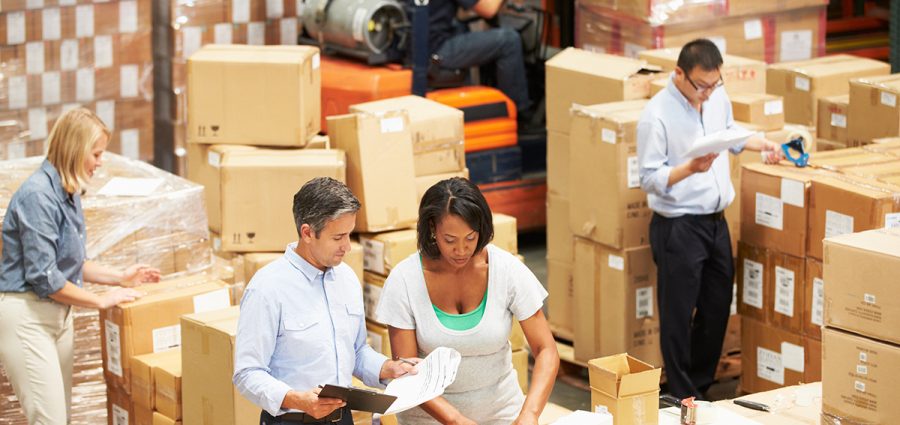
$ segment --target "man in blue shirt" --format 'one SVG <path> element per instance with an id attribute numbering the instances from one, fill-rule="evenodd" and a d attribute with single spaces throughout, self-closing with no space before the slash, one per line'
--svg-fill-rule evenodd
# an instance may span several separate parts
<path id="1" fill-rule="evenodd" d="M 390 360 L 367 345 L 364 309 L 360 282 L 351 268 L 341 261 L 350 248 L 350 237 L 361 204 L 344 184 L 334 179 L 322 177 L 307 182 L 294 197 L 293 212 L 299 236 L 298 242 L 289 244 L 283 256 L 257 272 L 248 285 L 243 296 L 236 338 L 234 384 L 243 396 L 262 408 L 260 424 L 353 424 L 350 412 L 341 400 L 318 397 L 319 386 L 327 384 L 350 386 L 352 376 L 358 376 L 367 386 L 384 387 L 383 381 L 416 372 L 408 362 Z"/>
<path id="2" fill-rule="evenodd" d="M 720 70 L 723 60 L 718 48 L 709 40 L 699 39 L 686 44 L 680 52 L 676 68 L 667 87 L 652 98 L 643 112 L 637 130 L 639 170 L 642 189 L 648 193 L 648 205 L 654 212 L 650 227 L 650 244 L 658 272 L 658 303 L 660 314 L 660 339 L 669 392 L 679 398 L 694 396 L 700 398 L 713 382 L 730 311 L 734 273 L 730 236 L 722 211 L 734 200 L 735 192 L 731 181 L 728 156 L 715 153 L 693 158 L 685 156 L 696 140 L 703 136 L 735 127 L 730 101 L 724 89 Z M 756 135 L 730 150 L 736 155 L 745 148 L 762 152 L 767 164 L 781 160 L 780 145 Z"/>

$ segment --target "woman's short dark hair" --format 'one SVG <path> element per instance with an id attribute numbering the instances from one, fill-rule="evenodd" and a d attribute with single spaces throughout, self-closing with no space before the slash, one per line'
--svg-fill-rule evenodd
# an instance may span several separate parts
<path id="1" fill-rule="evenodd" d="M 417 239 L 418 247 L 422 255 L 430 259 L 436 259 L 441 256 L 435 239 L 432 235 L 436 224 L 448 215 L 455 215 L 460 217 L 474 230 L 478 232 L 478 240 L 475 252 L 479 252 L 493 239 L 493 227 L 492 214 L 486 200 L 476 185 L 463 178 L 455 177 L 438 182 L 429 188 L 425 193 L 420 203 L 417 230 Z"/>

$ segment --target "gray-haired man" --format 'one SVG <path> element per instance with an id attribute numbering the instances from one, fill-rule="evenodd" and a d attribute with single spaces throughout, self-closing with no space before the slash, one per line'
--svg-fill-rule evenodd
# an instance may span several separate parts
<path id="1" fill-rule="evenodd" d="M 350 237 L 360 205 L 358 200 L 342 182 L 322 177 L 307 182 L 294 197 L 293 213 L 300 240 L 288 245 L 283 256 L 255 273 L 244 294 L 236 339 L 234 383 L 243 396 L 262 408 L 260 424 L 353 424 L 350 413 L 341 400 L 318 397 L 319 385 L 330 384 L 350 386 L 352 374 L 371 387 L 383 386 L 382 380 L 395 378 L 414 371 L 409 364 L 390 360 L 366 345 L 366 331 L 361 286 L 352 269 L 341 261 L 350 248 Z"/>

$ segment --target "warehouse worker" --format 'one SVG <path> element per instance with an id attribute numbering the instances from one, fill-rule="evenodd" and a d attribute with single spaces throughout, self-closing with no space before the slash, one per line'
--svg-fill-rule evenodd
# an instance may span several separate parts
<path id="1" fill-rule="evenodd" d="M 2 229 L 2 259 L 0 263 L 0 363 L 5 369 L 29 424 L 66 424 L 70 418 L 74 338 L 72 306 L 104 309 L 139 298 L 140 292 L 129 287 L 140 283 L 159 281 L 159 270 L 143 265 L 135 265 L 121 271 L 86 260 L 84 216 L 80 197 L 97 168 L 102 165 L 102 157 L 110 138 L 110 131 L 95 114 L 85 108 L 75 108 L 60 116 L 49 134 L 47 155 L 40 167 L 20 187 L 11 198 Z M 85 281 L 105 285 L 122 286 L 98 295 L 82 288 Z"/>
<path id="2" fill-rule="evenodd" d="M 708 39 L 699 39 L 686 44 L 680 52 L 676 68 L 666 88 L 651 98 L 642 114 L 637 129 L 639 170 L 642 189 L 648 193 L 648 205 L 654 212 L 650 226 L 650 243 L 658 274 L 658 304 L 660 315 L 660 339 L 669 392 L 679 398 L 693 396 L 701 398 L 712 383 L 720 355 L 730 310 L 734 273 L 730 234 L 722 212 L 735 198 L 727 156 L 716 153 L 691 158 L 684 155 L 700 137 L 736 127 L 729 98 L 724 89 L 721 68 L 723 60 L 718 48 Z M 763 152 L 765 162 L 774 163 L 781 159 L 780 146 L 756 134 L 729 150 L 736 155 L 744 148 Z"/>
<path id="3" fill-rule="evenodd" d="M 242 300 L 236 340 L 234 382 L 240 393 L 262 409 L 260 424 L 353 424 L 350 411 L 340 399 L 318 398 L 319 386 L 327 384 L 351 386 L 351 376 L 357 376 L 369 387 L 383 386 L 383 381 L 416 372 L 414 367 L 404 361 L 393 361 L 378 353 L 366 344 L 367 335 L 361 286 L 355 272 L 341 260 L 350 250 L 350 235 L 354 228 L 360 203 L 344 184 L 332 178 L 321 177 L 308 181 L 294 196 L 293 213 L 300 240 L 288 245 L 283 256 L 258 271 L 248 284 Z"/>

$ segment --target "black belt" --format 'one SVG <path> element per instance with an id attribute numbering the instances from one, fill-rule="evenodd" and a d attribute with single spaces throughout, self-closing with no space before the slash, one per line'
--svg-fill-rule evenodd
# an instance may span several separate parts
<path id="1" fill-rule="evenodd" d="M 336 410 L 322 418 L 315 418 L 303 412 L 290 412 L 277 416 L 273 416 L 266 411 L 262 411 L 262 416 L 266 424 L 268 424 L 270 420 L 272 424 L 312 424 L 335 423 L 341 421 L 346 409 L 347 410 L 346 414 L 351 415 L 350 411 L 345 407 Z"/>
<path id="2" fill-rule="evenodd" d="M 725 219 L 725 215 L 724 211 L 717 211 L 717 212 L 706 214 L 687 214 L 677 217 L 668 218 L 658 213 L 653 213 L 663 219 L 674 219 L 683 218 L 705 220 L 716 221 L 720 221 Z"/>

